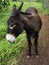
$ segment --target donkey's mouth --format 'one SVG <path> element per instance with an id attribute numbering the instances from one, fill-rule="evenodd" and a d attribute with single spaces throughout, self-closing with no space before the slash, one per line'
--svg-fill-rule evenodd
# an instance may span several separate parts
<path id="1" fill-rule="evenodd" d="M 12 43 L 16 41 L 16 40 L 15 36 L 11 34 L 7 34 L 6 37 L 7 40 Z"/>

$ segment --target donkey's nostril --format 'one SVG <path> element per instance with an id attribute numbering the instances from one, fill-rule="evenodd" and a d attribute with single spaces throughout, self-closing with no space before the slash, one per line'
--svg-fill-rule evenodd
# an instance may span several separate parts
<path id="1" fill-rule="evenodd" d="M 9 42 L 10 42 L 10 41 L 9 40 Z"/>
<path id="2" fill-rule="evenodd" d="M 15 43 L 15 41 L 11 41 L 13 42 L 9 41 L 9 43 Z"/>

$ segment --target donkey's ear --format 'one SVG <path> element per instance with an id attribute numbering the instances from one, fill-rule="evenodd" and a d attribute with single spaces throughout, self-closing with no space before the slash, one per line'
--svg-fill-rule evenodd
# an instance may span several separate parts
<path id="1" fill-rule="evenodd" d="M 17 10 L 17 12 L 20 12 L 22 8 L 23 4 L 23 1 Z"/>
<path id="2" fill-rule="evenodd" d="M 15 3 L 12 9 L 11 16 L 17 15 L 16 14 L 16 6 Z"/>

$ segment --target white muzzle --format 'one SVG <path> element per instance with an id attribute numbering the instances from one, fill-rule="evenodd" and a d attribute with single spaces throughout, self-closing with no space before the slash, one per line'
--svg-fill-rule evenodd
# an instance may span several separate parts
<path id="1" fill-rule="evenodd" d="M 7 34 L 6 37 L 6 39 L 10 42 L 15 42 L 16 41 L 15 36 L 11 34 Z"/>

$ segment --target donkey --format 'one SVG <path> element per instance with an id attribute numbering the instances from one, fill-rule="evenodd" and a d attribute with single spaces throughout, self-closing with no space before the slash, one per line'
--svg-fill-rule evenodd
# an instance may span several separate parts
<path id="1" fill-rule="evenodd" d="M 38 13 L 37 9 L 36 9 L 32 7 L 29 8 L 24 12 L 21 11 L 23 5 L 23 1 L 20 6 L 17 8 L 16 9 L 16 5 L 14 5 L 12 10 L 11 15 L 8 20 L 7 23 L 7 30 L 6 39 L 10 42 L 15 42 L 17 36 L 23 32 L 24 29 L 26 31 L 26 35 L 28 43 L 28 54 L 27 58 L 30 58 L 31 56 L 31 48 L 32 44 L 31 41 L 31 37 L 35 38 L 34 39 L 34 44 L 36 57 L 38 57 L 38 45 L 39 31 L 40 31 L 42 26 L 42 22 L 40 16 L 39 17 Z"/>

